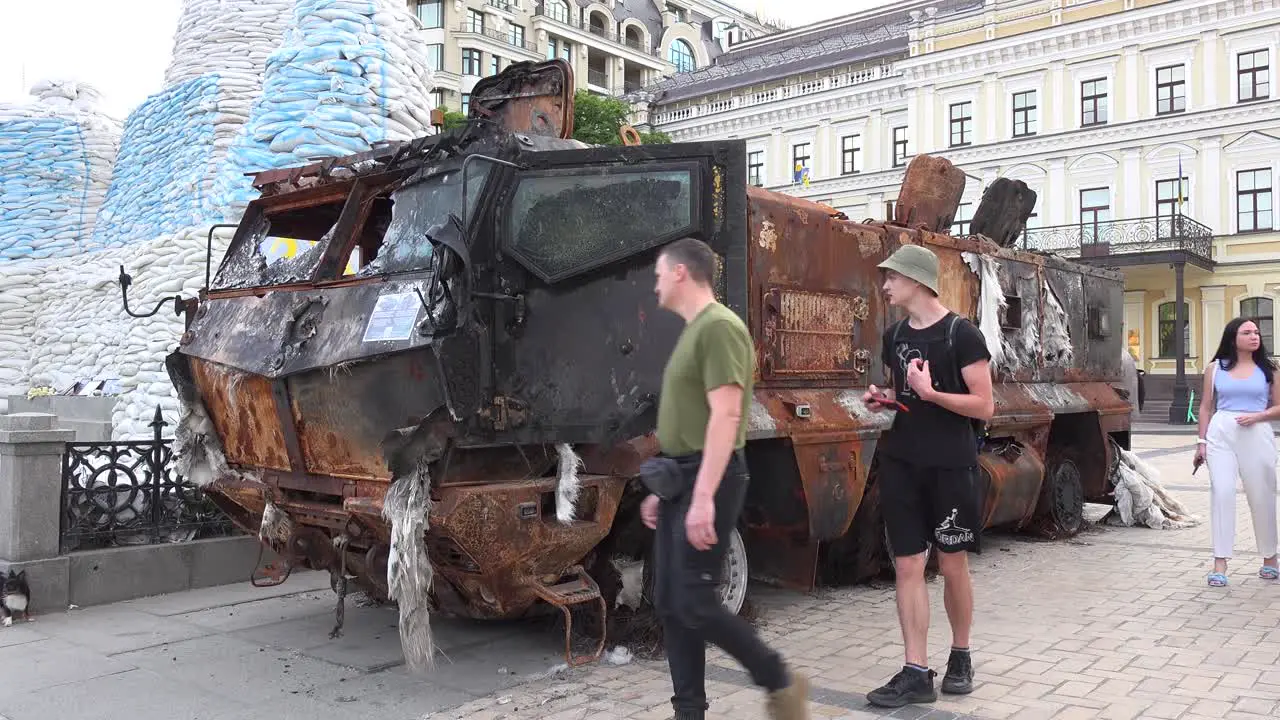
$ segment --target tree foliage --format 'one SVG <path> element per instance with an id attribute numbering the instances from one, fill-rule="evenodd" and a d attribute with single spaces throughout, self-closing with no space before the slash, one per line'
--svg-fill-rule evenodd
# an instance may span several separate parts
<path id="1" fill-rule="evenodd" d="M 606 97 L 579 90 L 575 95 L 574 138 L 582 142 L 595 145 L 621 145 L 620 128 L 627 123 L 631 108 L 627 102 L 613 97 Z M 640 133 L 641 141 L 646 144 L 662 144 L 671 142 L 670 136 L 661 132 Z"/>

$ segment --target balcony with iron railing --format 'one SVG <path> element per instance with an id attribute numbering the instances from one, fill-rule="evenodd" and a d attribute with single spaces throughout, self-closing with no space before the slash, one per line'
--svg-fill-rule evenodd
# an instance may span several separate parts
<path id="1" fill-rule="evenodd" d="M 890 63 L 841 72 L 825 77 L 799 82 L 790 83 L 767 90 L 744 92 L 729 98 L 710 102 L 703 102 L 680 108 L 655 112 L 651 121 L 658 124 L 682 121 L 785 100 L 868 83 L 900 76 L 901 72 L 896 72 Z"/>
<path id="2" fill-rule="evenodd" d="M 536 7 L 533 14 L 553 21 L 557 23 L 601 38 L 613 44 L 625 47 L 639 53 L 661 58 L 660 48 L 651 47 L 636 39 L 628 37 L 621 37 L 615 32 L 607 28 L 577 19 L 570 14 L 563 13 L 547 7 Z"/>
<path id="3" fill-rule="evenodd" d="M 1026 230 L 1021 246 L 1027 249 L 1049 252 L 1091 264 L 1118 267 L 1182 261 L 1208 269 L 1213 269 L 1213 230 L 1186 215 L 1174 214 L 1132 219 L 1074 223 Z"/>
<path id="4" fill-rule="evenodd" d="M 514 7 L 512 3 L 506 0 L 486 0 L 486 4 L 492 7 L 508 12 L 514 12 Z"/>
<path id="5" fill-rule="evenodd" d="M 464 20 L 458 27 L 459 34 L 468 34 L 479 35 L 531 53 L 538 53 L 538 45 L 532 41 L 518 41 L 509 34 L 505 33 Z"/>

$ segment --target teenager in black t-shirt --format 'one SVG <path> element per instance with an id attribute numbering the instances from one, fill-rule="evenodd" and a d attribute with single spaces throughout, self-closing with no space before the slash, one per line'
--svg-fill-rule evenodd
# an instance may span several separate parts
<path id="1" fill-rule="evenodd" d="M 944 693 L 964 694 L 972 691 L 973 672 L 969 649 L 973 596 L 967 552 L 978 550 L 982 522 L 977 483 L 978 423 L 991 419 L 994 409 L 989 353 L 983 336 L 973 323 L 947 309 L 937 298 L 937 255 L 923 246 L 905 245 L 879 266 L 885 270 L 884 290 L 890 304 L 904 309 L 908 317 L 888 327 L 883 338 L 883 355 L 892 388 L 881 390 L 872 384 L 863 400 L 872 408 L 903 406 L 878 444 L 880 498 L 891 548 L 895 559 L 897 600 L 905 647 L 905 667 L 885 685 L 867 694 L 870 703 L 887 708 L 936 700 L 933 671 L 928 668 L 927 643 L 929 611 L 924 572 L 929 544 L 938 547 L 940 569 L 945 581 L 945 605 L 954 638 L 942 687 Z"/>

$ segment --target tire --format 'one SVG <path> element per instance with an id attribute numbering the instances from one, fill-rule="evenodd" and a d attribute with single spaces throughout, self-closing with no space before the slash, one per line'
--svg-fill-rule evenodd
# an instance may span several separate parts
<path id="1" fill-rule="evenodd" d="M 1039 534 L 1052 539 L 1072 537 L 1080 533 L 1085 527 L 1084 510 L 1084 493 L 1081 473 L 1078 465 L 1070 453 L 1059 450 L 1051 450 L 1045 472 L 1044 480 L 1037 508 L 1035 528 Z"/>
<path id="2" fill-rule="evenodd" d="M 722 567 L 722 581 L 718 590 L 722 602 L 729 611 L 736 615 L 741 613 L 746 603 L 749 589 L 749 568 L 747 554 L 740 530 L 735 528 L 729 536 L 727 549 Z M 645 556 L 645 563 L 642 576 L 643 591 L 642 595 L 644 603 L 653 607 L 653 551 L 651 545 Z"/>

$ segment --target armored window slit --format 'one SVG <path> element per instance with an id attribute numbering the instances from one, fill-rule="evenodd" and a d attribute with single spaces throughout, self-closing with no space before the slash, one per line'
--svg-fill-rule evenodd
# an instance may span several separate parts
<path id="1" fill-rule="evenodd" d="M 1005 301 L 1006 307 L 1001 322 L 1002 329 L 1007 330 L 1021 330 L 1023 324 L 1022 301 L 1020 296 L 1014 295 L 1005 295 Z"/>
<path id="2" fill-rule="evenodd" d="M 1092 339 L 1105 339 L 1111 336 L 1110 319 L 1106 312 L 1101 307 L 1090 307 L 1087 311 L 1087 320 L 1089 336 Z"/>

